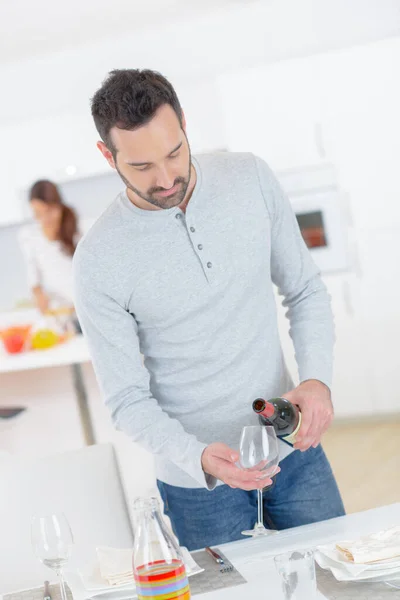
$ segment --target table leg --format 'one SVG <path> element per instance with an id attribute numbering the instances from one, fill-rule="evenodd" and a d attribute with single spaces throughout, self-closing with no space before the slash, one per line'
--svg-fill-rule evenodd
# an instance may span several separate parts
<path id="1" fill-rule="evenodd" d="M 90 413 L 86 389 L 81 364 L 73 364 L 71 365 L 73 377 L 73 381 L 82 428 L 86 446 L 96 444 L 93 430 L 93 426 Z"/>

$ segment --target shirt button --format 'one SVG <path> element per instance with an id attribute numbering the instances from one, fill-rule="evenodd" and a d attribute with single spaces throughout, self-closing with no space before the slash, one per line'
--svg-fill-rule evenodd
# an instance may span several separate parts
<path id="1" fill-rule="evenodd" d="M 182 218 L 182 214 L 181 213 L 177 213 L 175 216 L 175 218 L 179 220 L 180 219 Z"/>
<path id="2" fill-rule="evenodd" d="M 212 267 L 212 263 L 210 262 L 208 262 L 207 265 L 208 268 L 211 268 Z"/>
<path id="3" fill-rule="evenodd" d="M 195 232 L 195 228 L 192 226 L 191 225 L 190 230 L 191 232 Z"/>
<path id="4" fill-rule="evenodd" d="M 199 250 L 202 250 L 203 249 L 203 245 L 202 244 L 198 244 L 198 246 L 197 246 Z"/>

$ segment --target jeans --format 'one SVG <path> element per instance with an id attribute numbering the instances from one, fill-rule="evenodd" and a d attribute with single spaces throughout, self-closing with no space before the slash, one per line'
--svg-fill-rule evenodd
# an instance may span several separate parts
<path id="1" fill-rule="evenodd" d="M 164 503 L 164 512 L 170 518 L 173 529 L 181 545 L 193 550 L 208 546 L 217 545 L 245 538 L 241 534 L 241 530 L 252 529 L 257 519 L 257 491 L 248 491 L 233 489 L 226 485 L 217 486 L 212 492 L 202 488 L 181 488 L 158 481 L 158 488 Z M 281 471 L 276 477 L 273 485 L 263 493 L 264 516 L 264 525 L 268 528 L 281 530 L 345 515 L 343 503 L 329 463 L 321 446 L 303 452 L 295 451 L 280 462 Z"/>

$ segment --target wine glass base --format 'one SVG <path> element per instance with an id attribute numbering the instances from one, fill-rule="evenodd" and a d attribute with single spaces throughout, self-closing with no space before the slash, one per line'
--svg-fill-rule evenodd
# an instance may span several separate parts
<path id="1" fill-rule="evenodd" d="M 279 533 L 277 530 L 272 530 L 264 528 L 257 528 L 259 529 L 245 530 L 240 533 L 245 536 L 258 537 L 264 537 L 272 535 Z"/>

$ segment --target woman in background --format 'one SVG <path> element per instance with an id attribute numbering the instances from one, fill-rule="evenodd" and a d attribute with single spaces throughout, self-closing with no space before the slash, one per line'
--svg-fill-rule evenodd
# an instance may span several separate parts
<path id="1" fill-rule="evenodd" d="M 36 224 L 25 227 L 20 231 L 20 241 L 27 268 L 29 284 L 33 294 L 37 308 L 43 313 L 58 307 L 73 307 L 72 260 L 80 236 L 75 212 L 65 204 L 56 185 L 49 180 L 39 180 L 30 189 L 29 198 Z"/>

